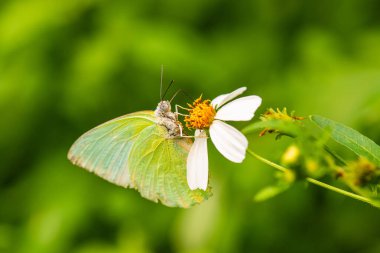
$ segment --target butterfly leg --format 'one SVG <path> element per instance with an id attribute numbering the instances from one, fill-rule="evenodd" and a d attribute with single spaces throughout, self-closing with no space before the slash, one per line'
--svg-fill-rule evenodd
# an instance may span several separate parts
<path id="1" fill-rule="evenodd" d="M 189 116 L 185 114 L 183 114 L 178 112 L 178 108 L 188 111 L 190 109 L 181 106 L 177 104 L 175 106 L 175 112 L 178 117 L 178 115 L 185 116 Z"/>
<path id="2" fill-rule="evenodd" d="M 183 132 L 181 124 L 178 124 L 178 126 L 180 130 L 180 137 L 183 137 Z"/>

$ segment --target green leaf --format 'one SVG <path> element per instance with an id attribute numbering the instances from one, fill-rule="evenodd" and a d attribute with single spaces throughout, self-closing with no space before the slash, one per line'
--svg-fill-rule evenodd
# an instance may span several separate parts
<path id="1" fill-rule="evenodd" d="M 356 153 L 357 155 L 365 157 L 369 160 L 374 163 L 378 166 L 380 166 L 380 146 L 370 139 L 357 131 L 345 125 L 323 117 L 316 115 L 312 115 L 309 119 L 322 129 L 329 132 L 332 139 Z"/>
<path id="2" fill-rule="evenodd" d="M 254 201 L 259 202 L 265 201 L 269 199 L 274 197 L 283 192 L 289 188 L 289 184 L 285 184 L 283 183 L 281 184 L 276 185 L 272 186 L 269 186 L 262 189 L 254 196 Z"/>
<path id="3" fill-rule="evenodd" d="M 68 158 L 73 163 L 117 185 L 138 190 L 143 197 L 156 202 L 160 201 L 163 205 L 174 207 L 188 207 L 201 202 L 211 196 L 210 188 L 206 191 L 199 190 L 191 191 L 187 183 L 186 174 L 186 159 L 192 143 L 191 139 L 181 138 L 167 138 L 168 131 L 165 127 L 157 124 L 157 119 L 153 111 L 145 111 L 125 115 L 107 122 L 83 134 L 72 146 L 68 154 Z"/>
<path id="4" fill-rule="evenodd" d="M 242 128 L 242 133 L 247 134 L 249 134 L 262 129 L 273 129 L 279 131 L 279 132 L 287 135 L 294 136 L 294 137 L 298 135 L 300 130 L 298 126 L 291 122 L 280 120 L 275 119 L 275 120 L 260 121 L 249 125 L 243 129 Z"/>

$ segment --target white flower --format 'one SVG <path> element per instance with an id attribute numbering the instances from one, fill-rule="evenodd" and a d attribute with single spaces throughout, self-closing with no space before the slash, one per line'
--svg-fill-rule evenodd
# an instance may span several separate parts
<path id="1" fill-rule="evenodd" d="M 196 129 L 194 142 L 190 150 L 187 160 L 187 178 L 188 184 L 191 190 L 199 189 L 206 190 L 208 181 L 208 165 L 207 142 L 207 135 L 205 129 L 209 128 L 209 132 L 211 139 L 215 146 L 222 155 L 231 161 L 237 163 L 241 163 L 244 159 L 248 145 L 248 141 L 244 135 L 235 128 L 225 123 L 224 121 L 248 121 L 252 119 L 256 110 L 260 105 L 263 100 L 259 97 L 254 95 L 250 96 L 242 97 L 232 101 L 231 100 L 243 93 L 247 87 L 242 87 L 228 94 L 224 94 L 217 97 L 213 100 L 202 100 L 200 96 L 190 107 L 189 114 L 185 119 L 187 127 Z"/>

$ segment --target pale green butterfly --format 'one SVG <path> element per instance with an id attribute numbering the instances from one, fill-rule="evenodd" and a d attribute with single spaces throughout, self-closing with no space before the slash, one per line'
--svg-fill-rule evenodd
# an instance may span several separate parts
<path id="1" fill-rule="evenodd" d="M 71 147 L 68 154 L 68 159 L 73 163 L 117 185 L 138 190 L 143 197 L 156 202 L 160 201 L 163 205 L 174 207 L 188 207 L 201 202 L 211 195 L 210 190 L 205 191 L 199 190 L 190 190 L 186 177 L 186 159 L 192 143 L 191 138 L 182 138 L 182 128 L 177 119 L 177 114 L 171 111 L 171 102 L 161 100 L 155 111 L 142 111 L 129 114 L 111 120 L 96 127 L 82 135 Z"/>

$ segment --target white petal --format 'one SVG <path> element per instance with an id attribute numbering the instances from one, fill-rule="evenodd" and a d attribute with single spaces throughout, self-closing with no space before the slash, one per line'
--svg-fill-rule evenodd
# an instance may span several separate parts
<path id="1" fill-rule="evenodd" d="M 232 92 L 228 94 L 219 95 L 219 96 L 212 100 L 211 105 L 216 109 L 220 107 L 227 102 L 233 99 L 243 93 L 248 88 L 244 87 L 241 87 Z"/>
<path id="2" fill-rule="evenodd" d="M 248 145 L 248 141 L 244 135 L 239 131 L 235 128 L 223 122 L 215 119 L 210 127 L 210 136 L 213 143 L 220 153 L 228 159 L 233 162 L 240 163 L 244 160 L 246 152 Z"/>
<path id="3" fill-rule="evenodd" d="M 239 98 L 225 105 L 217 111 L 216 116 L 215 114 L 215 119 L 217 119 L 229 121 L 247 121 L 252 119 L 257 108 L 261 105 L 262 99 L 258 96 L 247 96 L 245 97 Z"/>
<path id="4" fill-rule="evenodd" d="M 201 130 L 196 130 L 195 135 L 195 139 L 193 144 L 190 150 L 187 160 L 187 178 L 188 184 L 191 190 L 194 190 L 198 188 L 203 190 L 207 190 L 208 176 L 208 160 L 207 141 L 207 137 L 205 132 Z"/>

